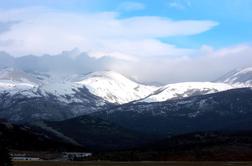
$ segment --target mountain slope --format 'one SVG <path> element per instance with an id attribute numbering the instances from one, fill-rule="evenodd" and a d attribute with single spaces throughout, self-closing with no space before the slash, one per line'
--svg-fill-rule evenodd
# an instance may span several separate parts
<path id="1" fill-rule="evenodd" d="M 217 82 L 222 82 L 230 84 L 237 87 L 251 87 L 252 85 L 252 67 L 248 67 L 250 68 L 237 69 L 230 72 L 226 74 L 217 80 Z"/>
<path id="2" fill-rule="evenodd" d="M 142 102 L 154 102 L 167 101 L 165 100 L 180 98 L 194 96 L 198 95 L 202 95 L 219 92 L 231 89 L 239 88 L 244 87 L 251 87 L 252 85 L 252 67 L 248 67 L 250 68 L 239 69 L 231 71 L 215 81 L 216 82 L 188 82 L 172 84 L 169 84 L 160 88 L 152 94 L 145 98 L 139 101 Z"/>
<path id="3" fill-rule="evenodd" d="M 248 88 L 242 89 L 234 89 L 227 91 L 211 94 L 199 96 L 185 98 L 177 100 L 171 100 L 163 102 L 151 103 L 131 103 L 123 105 L 100 112 L 93 113 L 93 115 L 118 124 L 129 129 L 150 134 L 154 134 L 166 136 L 172 134 L 178 134 L 199 131 L 227 129 L 239 130 L 252 129 L 250 125 L 252 122 L 252 89 Z"/>
<path id="4" fill-rule="evenodd" d="M 203 95 L 207 94 L 214 93 L 234 88 L 230 85 L 222 83 L 202 82 L 185 82 L 183 83 L 169 84 L 160 88 L 152 94 L 145 98 L 138 101 L 139 102 L 158 102 L 165 101 L 171 99 L 181 98 L 199 95 Z"/>
<path id="5" fill-rule="evenodd" d="M 0 93 L 0 117 L 7 119 L 13 122 L 23 123 L 28 122 L 39 120 L 62 120 L 78 116 L 87 114 L 101 110 L 111 106 L 110 104 L 99 98 L 90 93 L 85 87 L 75 93 L 74 97 L 82 101 L 80 102 L 64 102 L 58 99 L 58 96 L 51 95 L 43 96 L 27 96 L 23 94 L 18 94 L 12 95 L 8 93 Z"/>
<path id="6" fill-rule="evenodd" d="M 128 103 L 133 101 L 142 102 L 156 102 L 165 101 L 171 99 L 180 98 L 198 95 L 202 95 L 226 90 L 234 88 L 232 86 L 224 83 L 200 82 L 188 82 L 173 84 L 168 84 L 164 86 L 157 87 L 144 85 L 134 82 L 130 80 L 118 73 L 110 71 L 105 71 L 101 72 L 95 72 L 90 74 L 86 76 L 82 80 L 77 83 L 79 83 L 86 86 L 89 90 L 93 94 L 102 98 L 107 101 L 114 103 L 123 104 Z"/>
<path id="7" fill-rule="evenodd" d="M 82 100 L 75 97 L 76 92 L 85 87 L 89 90 L 90 93 L 110 103 L 123 104 L 134 101 L 147 102 L 156 102 L 165 101 L 171 99 L 187 97 L 191 96 L 209 94 L 234 88 L 236 87 L 224 83 L 202 82 L 188 82 L 172 84 L 168 84 L 164 86 L 154 87 L 156 86 L 149 86 L 137 83 L 116 72 L 110 71 L 95 72 L 84 76 L 78 75 L 62 75 L 55 73 L 40 73 L 36 72 L 30 73 L 26 73 L 21 71 L 5 69 L 0 71 L 0 87 L 2 87 L 2 91 L 10 91 L 13 93 L 21 92 L 26 95 L 35 96 L 44 96 L 53 95 L 63 102 L 67 103 L 76 102 L 82 102 Z"/>
<path id="8" fill-rule="evenodd" d="M 29 55 L 15 58 L 4 52 L 0 52 L 0 68 L 8 67 L 26 71 L 36 71 L 37 73 L 32 74 L 23 72 L 18 74 L 13 74 L 17 78 L 11 79 L 14 77 L 5 78 L 1 77 L 2 70 L 0 73 L 0 91 L 11 91 L 14 93 L 24 91 L 24 95 L 36 96 L 38 89 L 42 95 L 53 95 L 63 102 L 82 102 L 74 97 L 75 91 L 81 88 L 85 85 L 90 92 L 108 102 L 122 104 L 138 100 L 142 102 L 155 102 L 168 100 L 176 98 L 188 97 L 192 95 L 199 95 L 218 92 L 232 88 L 251 86 L 251 73 L 252 69 L 248 68 L 231 72 L 218 80 L 217 82 L 231 84 L 221 88 L 220 85 L 213 85 L 213 83 L 188 83 L 170 84 L 163 86 L 154 87 L 137 83 L 117 73 L 108 71 L 102 72 L 96 72 L 84 77 L 80 76 L 81 73 L 91 71 L 97 71 L 102 70 L 99 66 L 109 63 L 111 59 L 107 57 L 101 58 L 98 60 L 78 51 L 76 49 L 69 51 L 65 51 L 60 54 L 53 56 L 48 55 L 38 56 Z M 58 76 L 59 73 L 64 73 L 68 77 L 72 77 L 65 73 L 76 73 L 78 75 L 75 80 L 70 80 L 67 78 Z M 22 76 L 22 80 L 19 79 L 19 74 Z M 155 83 L 157 80 L 153 80 Z M 26 76 L 22 75 L 25 73 Z"/>
<path id="9" fill-rule="evenodd" d="M 79 150 L 84 148 L 79 145 L 75 144 L 74 144 L 63 139 L 51 133 L 44 130 L 38 129 L 32 126 L 28 125 L 18 125 L 10 123 L 6 121 L 0 120 L 0 145 L 5 144 L 8 148 L 16 150 L 23 150 L 42 151 L 40 150 L 47 151 L 56 151 L 75 150 Z"/>
<path id="10" fill-rule="evenodd" d="M 24 92 L 24 93 L 29 91 L 31 92 L 35 90 L 36 90 L 39 85 L 39 81 L 28 74 L 22 71 L 14 69 L 15 68 L 5 68 L 0 70 L 0 93 L 7 92 L 12 93 L 10 94 L 15 94 L 20 92 Z"/>
<path id="11" fill-rule="evenodd" d="M 95 72 L 85 76 L 83 80 L 78 82 L 80 84 L 84 85 L 88 88 L 90 92 L 112 103 L 116 103 L 121 104 L 130 102 L 136 100 L 138 100 L 147 96 L 157 89 L 157 87 L 152 86 L 148 86 L 134 82 L 120 74 L 115 72 L 109 71 L 104 71 L 100 72 Z"/>
<path id="12" fill-rule="evenodd" d="M 44 122 L 46 126 L 57 132 L 62 133 L 62 135 L 66 136 L 74 140 L 88 149 L 101 151 L 106 150 L 111 150 L 129 148 L 146 142 L 147 138 L 143 139 L 141 135 L 137 133 L 127 129 L 121 127 L 115 124 L 108 121 L 102 120 L 103 119 L 87 116 L 81 116 L 76 118 L 55 122 Z"/>
<path id="13" fill-rule="evenodd" d="M 72 75 L 53 73 L 26 72 L 11 68 L 5 68 L 0 71 L 0 117 L 7 118 L 12 121 L 19 122 L 38 120 L 61 120 L 91 113 L 109 108 L 117 104 L 123 104 L 131 102 L 146 102 L 148 103 L 165 101 L 175 99 L 179 99 L 192 96 L 203 95 L 209 94 L 236 88 L 237 86 L 224 83 L 200 82 L 187 82 L 167 85 L 158 87 L 145 85 L 137 83 L 129 79 L 118 73 L 110 71 L 96 72 L 86 75 Z M 239 73 L 246 73 L 251 70 L 247 70 Z"/>
<path id="14" fill-rule="evenodd" d="M 97 111 L 111 105 L 103 99 L 92 94 L 82 85 L 72 82 L 66 78 L 58 75 L 56 76 L 50 73 L 49 74 L 35 73 L 24 72 L 16 69 L 5 68 L 0 71 L 0 118 L 5 118 L 13 122 L 28 122 L 36 120 L 62 120 L 86 114 Z"/>

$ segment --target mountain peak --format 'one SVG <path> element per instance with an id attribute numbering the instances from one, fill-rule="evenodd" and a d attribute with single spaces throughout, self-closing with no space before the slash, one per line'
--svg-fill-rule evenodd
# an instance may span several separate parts
<path id="1" fill-rule="evenodd" d="M 146 98 L 142 100 L 139 101 L 142 102 L 156 102 L 165 101 L 170 99 L 181 98 L 199 95 L 203 95 L 207 94 L 214 93 L 221 91 L 226 91 L 224 90 L 232 89 L 232 86 L 229 85 L 224 83 L 203 82 L 202 82 L 181 82 L 183 83 L 168 84 L 162 87 L 152 94 Z"/>
<path id="2" fill-rule="evenodd" d="M 131 80 L 119 73 L 112 71 L 98 71 L 100 72 L 96 72 L 86 75 L 83 80 L 82 80 L 77 83 L 84 85 L 88 88 L 90 92 L 100 97 L 101 97 L 110 102 L 120 104 L 129 102 L 140 99 L 148 95 L 153 92 L 152 91 L 156 90 L 156 87 L 143 85 L 135 82 Z"/>
<path id="3" fill-rule="evenodd" d="M 236 74 L 243 74 L 252 73 L 252 67 L 246 67 L 248 68 L 244 68 L 237 72 Z"/>
<path id="4" fill-rule="evenodd" d="M 0 69 L 0 80 L 7 80 L 15 82 L 22 82 L 37 83 L 38 81 L 33 78 L 28 74 L 25 72 L 21 70 L 19 70 L 15 68 L 4 68 Z"/>
<path id="5" fill-rule="evenodd" d="M 252 86 L 252 67 L 246 67 L 248 68 L 238 69 L 234 70 L 226 74 L 216 81 L 218 82 L 222 82 L 234 85 L 234 86 L 243 87 L 248 87 Z"/>
<path id="6" fill-rule="evenodd" d="M 110 70 L 106 70 L 102 71 L 99 71 L 91 73 L 86 76 L 86 78 L 96 77 L 100 77 L 114 79 L 125 79 L 129 80 L 128 78 L 121 74 L 117 72 Z"/>

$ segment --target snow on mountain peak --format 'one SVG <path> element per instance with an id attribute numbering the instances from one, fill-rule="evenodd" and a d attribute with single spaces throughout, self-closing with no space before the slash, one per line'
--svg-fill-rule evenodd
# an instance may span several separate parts
<path id="1" fill-rule="evenodd" d="M 155 92 L 151 95 L 139 101 L 142 102 L 156 102 L 165 101 L 170 99 L 188 97 L 198 95 L 202 95 L 206 94 L 215 93 L 221 91 L 223 91 L 234 88 L 232 86 L 224 83 L 201 82 L 200 82 L 185 82 L 181 83 L 169 84 L 165 86 L 160 88 L 157 92 Z"/>
<path id="2" fill-rule="evenodd" d="M 55 96 L 60 100 L 65 102 L 72 101 L 82 101 L 75 99 L 75 93 L 86 87 L 90 93 L 112 103 L 122 104 L 134 101 L 147 102 L 156 102 L 165 101 L 170 99 L 187 97 L 195 95 L 202 95 L 226 90 L 234 88 L 252 85 L 252 68 L 248 68 L 241 70 L 237 70 L 225 75 L 225 76 L 217 82 L 221 83 L 207 82 L 188 82 L 172 84 L 168 84 L 164 86 L 149 86 L 135 82 L 121 74 L 113 71 L 102 71 L 94 72 L 84 76 L 81 76 L 77 74 L 69 75 L 60 75 L 57 73 L 29 73 L 10 68 L 7 68 L 0 70 L 0 91 L 8 91 L 12 93 L 17 93 L 22 92 L 29 93 L 29 95 L 46 95 L 51 94 Z"/>
<path id="3" fill-rule="evenodd" d="M 224 75 L 224 76 L 217 80 L 217 82 L 222 82 L 230 84 L 236 87 L 251 87 L 252 85 L 252 67 L 247 67 L 249 68 L 237 69 L 235 70 Z"/>
<path id="4" fill-rule="evenodd" d="M 85 76 L 85 79 L 92 78 L 104 78 L 111 79 L 119 81 L 133 82 L 132 83 L 134 82 L 130 80 L 121 74 L 113 71 L 97 71 L 99 72 L 94 72 L 89 74 Z"/>
<path id="5" fill-rule="evenodd" d="M 245 68 L 238 72 L 237 75 L 239 73 L 240 74 L 244 74 L 251 73 L 252 71 L 252 67 L 247 67 L 249 68 Z"/>
<path id="6" fill-rule="evenodd" d="M 13 68 L 5 68 L 0 70 L 0 91 L 11 91 L 14 93 L 21 91 L 28 90 L 32 89 L 38 86 L 38 80 L 35 79 L 30 76 L 24 72 Z"/>
<path id="7" fill-rule="evenodd" d="M 13 68 L 5 68 L 0 70 L 0 80 L 10 80 L 14 82 L 36 82 L 36 80 L 31 77 L 24 72 Z"/>
<path id="8" fill-rule="evenodd" d="M 129 102 L 136 100 L 138 100 L 145 97 L 157 89 L 157 87 L 140 84 L 133 81 L 118 73 L 111 71 L 103 71 L 99 72 L 95 72 L 88 75 L 82 80 L 77 83 L 84 85 L 88 88 L 90 92 L 100 97 L 101 97 L 110 102 L 115 103 L 121 104 Z"/>

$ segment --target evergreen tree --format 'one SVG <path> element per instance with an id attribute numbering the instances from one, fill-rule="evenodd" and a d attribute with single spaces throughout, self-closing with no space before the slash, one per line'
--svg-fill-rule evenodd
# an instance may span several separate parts
<path id="1" fill-rule="evenodd" d="M 0 142 L 0 165 L 3 166 L 12 166 L 11 156 L 10 155 L 8 150 L 4 145 L 4 144 Z"/>

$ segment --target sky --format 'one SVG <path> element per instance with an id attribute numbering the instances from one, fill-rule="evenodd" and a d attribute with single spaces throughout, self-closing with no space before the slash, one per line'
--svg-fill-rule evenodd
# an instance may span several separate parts
<path id="1" fill-rule="evenodd" d="M 87 53 L 87 55 L 98 59 L 102 57 L 109 57 L 114 58 L 114 62 L 106 65 L 104 69 L 114 70 L 133 77 L 138 80 L 146 82 L 155 82 L 168 83 L 186 81 L 210 81 L 230 70 L 243 67 L 252 66 L 252 0 L 154 0 L 131 0 L 133 1 L 113 0 L 9 0 L 0 0 L 0 51 L 5 51 L 13 56 L 18 57 L 33 54 L 31 55 L 41 56 L 45 54 L 55 55 L 59 54 L 63 51 L 76 50 Z"/>

